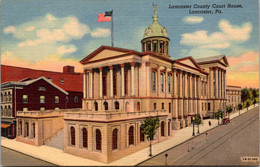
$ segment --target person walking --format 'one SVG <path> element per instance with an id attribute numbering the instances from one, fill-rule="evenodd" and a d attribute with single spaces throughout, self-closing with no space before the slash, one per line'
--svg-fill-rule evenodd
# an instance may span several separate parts
<path id="1" fill-rule="evenodd" d="M 211 126 L 211 121 L 208 122 L 209 126 Z"/>

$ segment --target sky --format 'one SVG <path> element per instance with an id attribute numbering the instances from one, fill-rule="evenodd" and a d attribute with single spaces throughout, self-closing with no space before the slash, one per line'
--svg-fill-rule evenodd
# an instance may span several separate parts
<path id="1" fill-rule="evenodd" d="M 102 45 L 106 45 L 111 46 L 111 22 L 97 22 L 97 18 L 98 14 L 107 11 L 113 10 L 114 35 L 114 46 L 117 47 L 141 51 L 141 41 L 143 37 L 144 31 L 152 22 L 153 10 L 153 3 L 157 5 L 158 22 L 167 29 L 168 36 L 170 40 L 169 53 L 172 59 L 176 59 L 191 56 L 195 59 L 200 58 L 219 55 L 226 55 L 230 66 L 227 69 L 227 84 L 245 87 L 259 87 L 259 4 L 258 0 L 166 0 L 162 1 L 156 0 L 153 1 L 149 0 L 75 0 L 2 0 L 0 5 L 1 13 L 1 17 L 0 21 L 1 29 L 0 37 L 1 43 L 1 64 L 55 71 L 62 71 L 63 65 L 74 65 L 77 72 L 82 72 L 83 68 L 79 61 Z M 197 14 L 193 12 L 202 10 L 212 10 L 212 14 Z M 177 5 L 191 5 L 191 8 L 169 8 Z M 237 8 L 228 8 L 229 4 L 239 7 Z M 207 5 L 210 5 L 209 9 L 203 8 Z M 213 8 L 213 6 L 218 6 L 218 8 Z"/>

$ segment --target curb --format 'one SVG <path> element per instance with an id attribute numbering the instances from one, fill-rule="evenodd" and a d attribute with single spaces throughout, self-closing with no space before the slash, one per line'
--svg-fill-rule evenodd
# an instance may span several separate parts
<path id="1" fill-rule="evenodd" d="M 140 162 L 134 166 L 137 166 L 144 162 L 149 160 L 165 152 L 169 151 L 169 150 L 174 148 L 182 144 L 184 144 L 184 143 L 189 141 L 199 136 L 204 134 L 205 133 L 210 131 L 216 128 L 221 126 L 223 124 L 220 124 L 214 127 L 199 134 L 200 135 L 193 136 L 187 140 L 184 141 L 178 144 L 163 151 L 159 153 L 158 153 L 151 157 L 141 162 Z M 231 120 L 235 119 L 244 114 L 252 110 L 253 109 L 257 108 L 258 107 L 260 106 L 257 106 L 253 108 L 248 110 L 245 112 L 231 119 Z"/>

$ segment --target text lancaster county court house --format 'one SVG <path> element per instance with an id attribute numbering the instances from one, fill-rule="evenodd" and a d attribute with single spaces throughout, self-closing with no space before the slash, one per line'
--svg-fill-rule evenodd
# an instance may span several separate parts
<path id="1" fill-rule="evenodd" d="M 226 68 L 229 66 L 225 55 L 216 56 L 194 60 L 191 56 L 175 60 L 170 59 L 169 50 L 170 40 L 168 37 L 166 28 L 159 24 L 155 6 L 154 12 L 153 23 L 145 30 L 143 39 L 141 40 L 142 52 L 114 47 L 102 46 L 80 61 L 84 69 L 83 82 L 84 80 L 83 90 L 82 111 L 66 112 L 64 115 L 64 151 L 68 153 L 102 162 L 109 163 L 146 147 L 150 144 L 140 129 L 141 122 L 148 117 L 158 116 L 160 120 L 160 126 L 153 142 L 154 143 L 169 139 L 174 135 L 175 131 L 190 125 L 191 121 L 195 114 L 199 114 L 203 117 L 211 116 L 219 109 L 224 110 L 227 104 Z M 18 123 L 22 119 L 25 123 L 28 116 L 23 118 L 21 113 L 17 120 Z M 19 129 L 19 124 L 17 128 L 20 136 L 26 132 Z M 240 94 L 235 94 L 240 102 Z M 42 125 L 36 125 L 36 132 L 37 128 Z M 36 133 L 35 139 L 40 134 Z M 232 86 L 229 91 L 232 91 Z"/>

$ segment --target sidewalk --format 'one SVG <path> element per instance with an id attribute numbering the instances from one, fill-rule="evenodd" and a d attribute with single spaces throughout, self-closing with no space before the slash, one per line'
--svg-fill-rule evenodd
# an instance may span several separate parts
<path id="1" fill-rule="evenodd" d="M 27 144 L 1 137 L 1 145 L 11 149 L 28 155 L 60 166 L 133 166 L 145 160 L 151 158 L 147 155 L 149 155 L 149 147 L 146 148 L 135 153 L 129 155 L 111 163 L 107 164 L 87 159 L 79 157 L 69 154 L 63 152 L 63 150 L 44 145 L 45 146 L 35 146 Z M 184 142 L 189 139 L 193 138 L 192 133 L 194 127 L 190 126 L 189 127 L 173 132 L 173 137 L 167 140 L 153 145 L 152 148 L 153 155 L 156 155 L 166 150 Z M 217 126 L 218 126 L 218 120 L 214 119 L 208 119 L 204 120 L 204 124 L 200 125 L 200 133 L 207 131 Z M 230 115 L 230 120 L 240 115 L 238 111 Z M 243 109 L 245 110 L 240 111 L 240 114 L 247 112 L 247 109 Z M 254 106 L 250 106 L 248 111 L 254 108 Z M 197 126 L 195 126 L 195 135 L 197 132 Z M 208 121 L 211 121 L 211 126 L 208 125 Z M 259 105 L 257 103 L 256 107 Z"/>

